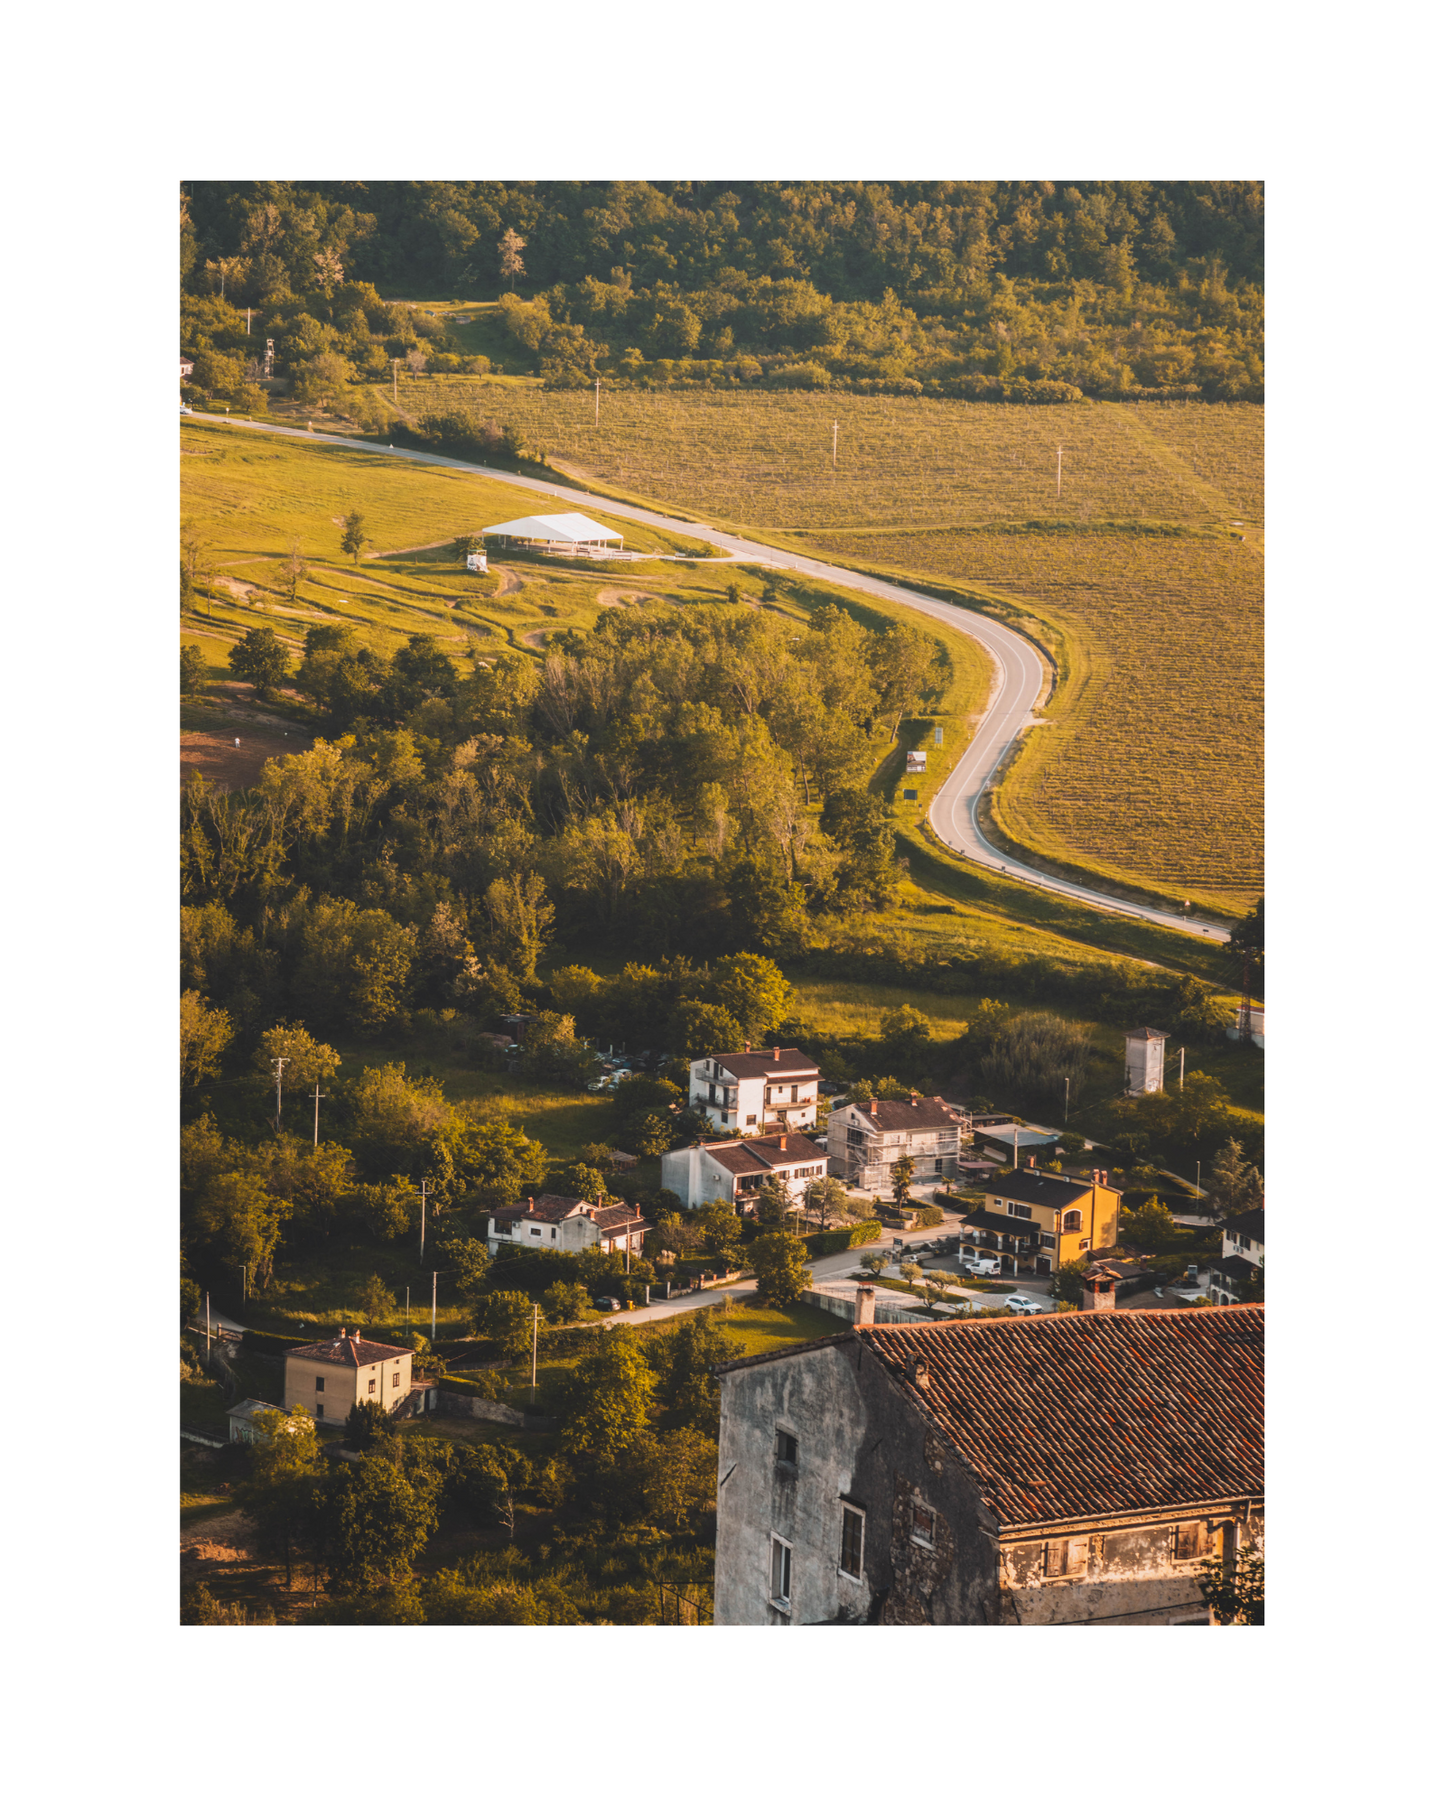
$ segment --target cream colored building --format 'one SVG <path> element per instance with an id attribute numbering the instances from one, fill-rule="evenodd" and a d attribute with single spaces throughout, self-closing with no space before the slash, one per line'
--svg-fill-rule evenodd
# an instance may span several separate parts
<path id="1" fill-rule="evenodd" d="M 363 1340 L 358 1330 L 348 1335 L 344 1332 L 334 1341 L 303 1346 L 288 1351 L 285 1360 L 284 1408 L 288 1411 L 300 1404 L 319 1425 L 343 1425 L 354 1404 L 380 1403 L 390 1415 L 411 1407 L 412 1352 L 397 1347 Z"/>

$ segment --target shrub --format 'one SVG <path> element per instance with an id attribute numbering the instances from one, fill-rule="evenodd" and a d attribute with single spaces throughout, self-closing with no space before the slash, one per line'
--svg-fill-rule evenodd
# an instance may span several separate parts
<path id="1" fill-rule="evenodd" d="M 937 1205 L 929 1204 L 917 1209 L 915 1213 L 915 1222 L 917 1226 L 928 1227 L 937 1226 L 943 1222 L 943 1212 Z"/>

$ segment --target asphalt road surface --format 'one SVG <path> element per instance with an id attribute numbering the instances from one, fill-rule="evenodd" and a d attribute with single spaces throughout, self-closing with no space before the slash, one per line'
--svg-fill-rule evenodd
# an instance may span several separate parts
<path id="1" fill-rule="evenodd" d="M 977 823 L 979 800 L 1011 744 L 1035 720 L 1034 709 L 1044 691 L 1047 672 L 1043 658 L 1027 639 L 988 617 L 851 570 L 747 540 L 683 518 L 598 497 L 595 504 L 610 515 L 664 530 L 679 531 L 715 546 L 731 558 L 790 571 L 907 606 L 971 636 L 988 651 L 996 670 L 989 705 L 967 749 L 936 795 L 928 816 L 940 839 L 964 857 L 1008 877 L 1112 913 L 1121 914 L 1217 942 L 1228 939 L 1227 926 L 1111 897 L 1067 880 L 1046 875 L 992 847 Z M 398 448 L 228 416 L 203 416 L 233 426 L 468 472 L 577 506 L 587 496 L 575 488 L 409 448 Z"/>

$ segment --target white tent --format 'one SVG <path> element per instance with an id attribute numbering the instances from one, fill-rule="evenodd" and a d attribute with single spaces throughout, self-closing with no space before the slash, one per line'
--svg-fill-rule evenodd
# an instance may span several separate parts
<path id="1" fill-rule="evenodd" d="M 570 549 L 605 545 L 612 541 L 622 545 L 623 535 L 605 528 L 579 513 L 566 513 L 522 518 L 482 529 L 484 536 L 495 537 L 544 549 Z"/>

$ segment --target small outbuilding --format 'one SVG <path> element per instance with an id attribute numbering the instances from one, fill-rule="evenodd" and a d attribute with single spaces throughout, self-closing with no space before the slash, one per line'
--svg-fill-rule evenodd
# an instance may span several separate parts
<path id="1" fill-rule="evenodd" d="M 596 556 L 623 545 L 623 536 L 602 526 L 578 512 L 520 518 L 481 529 L 484 538 L 497 540 L 504 548 L 567 556 Z"/>
<path id="2" fill-rule="evenodd" d="M 256 1442 L 264 1440 L 266 1432 L 256 1421 L 261 1412 L 277 1412 L 282 1408 L 274 1403 L 248 1398 L 233 1406 L 227 1411 L 229 1442 Z M 283 1415 L 283 1429 L 287 1422 Z"/>

